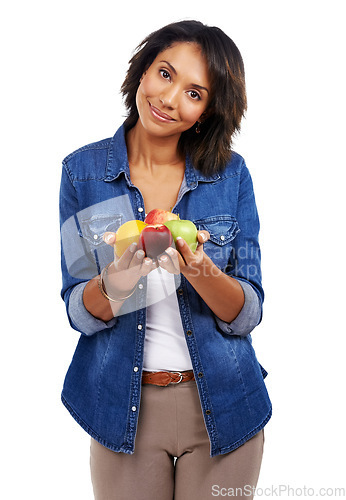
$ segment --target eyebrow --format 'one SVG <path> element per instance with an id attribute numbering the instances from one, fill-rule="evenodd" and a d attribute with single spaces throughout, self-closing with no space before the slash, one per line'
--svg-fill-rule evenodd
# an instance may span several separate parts
<path id="1" fill-rule="evenodd" d="M 176 70 L 168 61 L 164 60 L 163 60 L 159 62 L 164 63 L 168 65 L 172 72 L 176 75 L 177 75 L 177 71 Z M 209 92 L 207 88 L 203 86 L 193 83 L 191 85 L 199 89 L 204 90 L 209 94 Z"/>

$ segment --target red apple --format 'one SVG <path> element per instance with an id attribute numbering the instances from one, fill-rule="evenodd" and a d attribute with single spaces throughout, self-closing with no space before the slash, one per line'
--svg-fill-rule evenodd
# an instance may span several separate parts
<path id="1" fill-rule="evenodd" d="M 154 209 L 149 212 L 145 218 L 144 222 L 151 225 L 156 224 L 163 224 L 167 221 L 172 220 L 179 220 L 179 215 L 172 213 L 172 212 L 160 209 Z"/>
<path id="2" fill-rule="evenodd" d="M 165 225 L 161 224 L 155 224 L 153 225 L 148 225 L 141 231 L 139 239 L 138 248 L 143 249 L 146 254 L 146 256 L 152 259 L 156 259 L 160 255 L 173 243 L 173 239 L 172 235 L 170 231 Z"/>

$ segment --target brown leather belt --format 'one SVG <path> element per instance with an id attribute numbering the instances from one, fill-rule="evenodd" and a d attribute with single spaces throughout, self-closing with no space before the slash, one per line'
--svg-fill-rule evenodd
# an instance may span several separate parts
<path id="1" fill-rule="evenodd" d="M 181 372 L 165 371 L 155 372 L 143 371 L 142 376 L 142 384 L 152 384 L 160 386 L 167 386 L 171 384 L 180 384 L 178 383 L 194 380 L 194 374 L 192 370 Z"/>

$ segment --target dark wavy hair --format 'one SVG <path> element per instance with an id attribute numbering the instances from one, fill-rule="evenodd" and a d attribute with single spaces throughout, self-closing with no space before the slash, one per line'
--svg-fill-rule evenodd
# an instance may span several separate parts
<path id="1" fill-rule="evenodd" d="M 178 42 L 193 42 L 198 44 L 207 62 L 211 84 L 211 91 L 210 100 L 207 110 L 207 117 L 200 127 L 200 133 L 196 133 L 195 125 L 181 134 L 178 144 L 178 149 L 184 158 L 187 154 L 195 167 L 205 175 L 210 175 L 223 170 L 231 157 L 232 138 L 240 129 L 241 120 L 247 108 L 244 66 L 241 55 L 236 45 L 221 29 L 205 25 L 198 21 L 188 20 L 170 24 L 152 33 L 140 43 L 130 61 L 126 77 L 121 87 L 121 91 L 128 114 L 124 125 L 127 131 L 135 125 L 139 117 L 136 102 L 136 95 L 140 79 L 143 74 L 152 63 L 158 54 Z"/>

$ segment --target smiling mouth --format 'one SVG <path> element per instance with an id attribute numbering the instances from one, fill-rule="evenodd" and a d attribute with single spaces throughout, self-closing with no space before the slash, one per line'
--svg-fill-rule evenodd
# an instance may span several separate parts
<path id="1" fill-rule="evenodd" d="M 154 106 L 148 101 L 151 112 L 153 116 L 161 121 L 167 122 L 167 121 L 171 122 L 175 122 L 176 120 L 174 119 L 169 115 L 165 113 L 164 113 Z"/>

